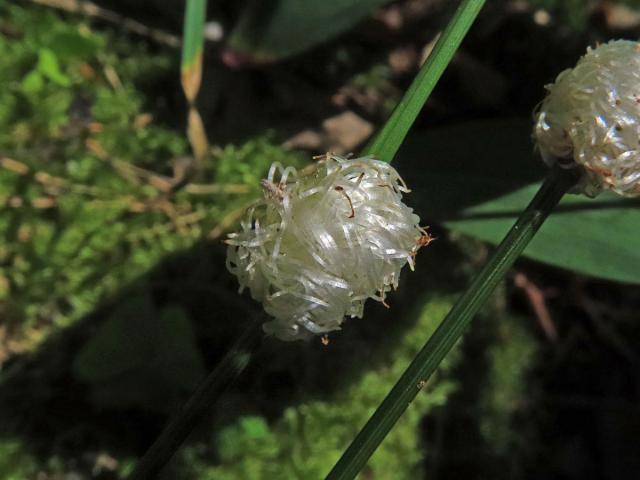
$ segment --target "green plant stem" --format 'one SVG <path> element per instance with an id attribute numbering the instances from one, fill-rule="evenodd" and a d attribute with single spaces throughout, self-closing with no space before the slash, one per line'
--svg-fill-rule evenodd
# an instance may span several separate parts
<path id="1" fill-rule="evenodd" d="M 130 476 L 129 480 L 143 480 L 155 478 L 161 469 L 175 453 L 199 420 L 223 391 L 236 380 L 245 368 L 262 335 L 258 328 L 249 328 L 242 337 L 187 402 L 181 411 L 167 426 L 139 462 Z M 370 154 L 375 154 L 379 159 L 391 161 L 430 94 L 486 0 L 463 0 L 416 78 L 383 128 L 366 151 Z M 182 66 L 183 85 L 187 98 L 193 103 L 200 87 L 201 65 L 202 26 L 206 0 L 188 0 L 186 16 Z"/>
<path id="2" fill-rule="evenodd" d="M 201 57 L 204 46 L 204 27 L 206 18 L 207 0 L 187 0 L 185 8 L 181 65 L 182 70 L 192 68 L 195 63 L 201 64 Z"/>
<path id="3" fill-rule="evenodd" d="M 384 126 L 365 150 L 366 154 L 373 155 L 384 161 L 391 162 L 425 103 L 462 41 L 484 4 L 486 0 L 463 0 L 437 42 L 418 74 Z"/>
<path id="4" fill-rule="evenodd" d="M 534 236 L 544 221 L 566 192 L 576 181 L 574 172 L 555 167 L 551 171 L 540 189 L 502 241 L 486 264 L 409 366 L 379 407 L 356 437 L 329 474 L 326 480 L 350 480 L 356 476 L 405 410 L 418 393 L 459 338 L 472 319 Z"/>
<path id="5" fill-rule="evenodd" d="M 257 351 L 264 334 L 255 322 L 245 331 L 223 358 L 214 370 L 207 376 L 173 419 L 171 419 L 164 429 L 137 464 L 133 471 L 129 476 L 128 480 L 148 480 L 155 479 L 162 468 L 168 462 L 204 415 L 214 406 L 216 401 L 225 390 L 234 383 L 246 368 Z"/>

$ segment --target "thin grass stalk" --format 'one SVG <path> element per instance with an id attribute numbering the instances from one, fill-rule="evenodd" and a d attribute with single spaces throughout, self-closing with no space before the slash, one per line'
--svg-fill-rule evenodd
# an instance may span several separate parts
<path id="1" fill-rule="evenodd" d="M 196 105 L 196 100 L 201 87 L 204 46 L 204 27 L 206 18 L 207 0 L 186 0 L 185 15 L 183 31 L 183 43 L 181 63 L 181 83 L 189 108 L 187 122 L 187 134 L 198 168 L 202 168 L 202 163 L 207 152 L 209 145 L 204 126 Z"/>
<path id="2" fill-rule="evenodd" d="M 451 60 L 484 4 L 486 0 L 463 0 L 437 41 L 432 51 L 409 88 L 382 129 L 365 149 L 365 153 L 385 161 L 391 162 L 441 76 Z"/>
<path id="3" fill-rule="evenodd" d="M 463 0 L 418 75 L 381 131 L 366 152 L 386 161 L 391 161 L 430 94 L 486 0 Z M 256 345 L 262 334 L 261 329 L 251 326 L 231 349 L 217 368 L 211 372 L 201 386 L 187 402 L 181 411 L 167 426 L 142 458 L 130 476 L 128 480 L 146 480 L 154 477 L 175 453 L 194 427 L 197 420 L 204 415 L 220 394 L 237 379 L 246 366 L 232 368 L 239 351 L 248 360 L 252 350 L 245 347 L 250 343 Z M 206 7 L 205 0 L 188 0 L 185 21 L 185 44 L 183 48 L 182 79 L 186 97 L 192 106 L 200 86 L 201 74 L 201 19 Z"/>
<path id="4" fill-rule="evenodd" d="M 203 381 L 181 409 L 167 425 L 137 464 L 132 472 L 127 478 L 131 480 L 149 480 L 157 478 L 160 471 L 169 461 L 201 419 L 215 406 L 215 400 L 235 382 L 246 368 L 259 348 L 263 335 L 257 324 L 253 321 L 216 367 Z"/>
<path id="5" fill-rule="evenodd" d="M 517 220 L 493 254 L 487 263 L 423 347 L 361 431 L 352 442 L 326 478 L 330 480 L 351 480 L 357 475 L 403 413 L 419 392 L 425 385 L 440 363 L 461 336 L 465 329 L 522 252 L 551 212 L 571 186 L 575 185 L 576 180 L 574 172 L 556 166 L 552 170 L 533 199 Z"/>

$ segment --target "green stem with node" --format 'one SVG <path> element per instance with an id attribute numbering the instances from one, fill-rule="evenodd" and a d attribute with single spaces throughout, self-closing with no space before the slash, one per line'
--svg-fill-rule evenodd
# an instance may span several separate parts
<path id="1" fill-rule="evenodd" d="M 327 476 L 327 480 L 349 480 L 354 478 L 366 464 L 368 460 L 459 338 L 472 319 L 485 302 L 519 256 L 532 239 L 542 224 L 567 191 L 576 183 L 575 172 L 555 166 L 552 170 L 533 199 L 517 220 L 486 264 L 437 329 L 411 363 L 393 388 Z"/>

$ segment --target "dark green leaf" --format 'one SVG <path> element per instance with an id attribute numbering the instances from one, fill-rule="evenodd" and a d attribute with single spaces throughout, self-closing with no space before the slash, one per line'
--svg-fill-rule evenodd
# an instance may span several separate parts
<path id="1" fill-rule="evenodd" d="M 92 385 L 94 401 L 99 405 L 125 407 L 136 406 L 160 410 L 170 409 L 176 405 L 185 393 L 190 392 L 204 376 L 204 368 L 201 356 L 195 343 L 195 337 L 189 320 L 184 311 L 177 307 L 167 306 L 160 313 L 155 309 L 147 297 L 132 298 L 114 311 L 110 318 L 105 321 L 78 354 L 74 362 L 74 373 L 80 379 Z"/>
<path id="2" fill-rule="evenodd" d="M 374 9 L 391 0 L 339 0 L 327 1 L 281 0 L 254 0 L 249 3 L 238 22 L 229 39 L 229 47 L 258 60 L 275 60 L 290 56 L 337 36 L 364 18 Z"/>
<path id="3" fill-rule="evenodd" d="M 640 237 L 640 200 L 623 199 L 614 193 L 605 193 L 592 200 L 582 195 L 567 195 L 545 223 L 524 253 L 528 257 L 585 274 L 608 279 L 640 284 L 640 253 L 637 248 Z M 538 189 L 540 184 L 531 184 L 514 192 L 465 210 L 445 224 L 451 228 L 493 243 L 498 243 L 502 238 L 519 213 Z"/>
<path id="4" fill-rule="evenodd" d="M 425 220 L 437 220 L 452 229 L 492 243 L 499 242 L 539 187 L 538 179 L 544 174 L 546 168 L 534 154 L 530 135 L 531 123 L 526 120 L 501 120 L 474 123 L 438 129 L 410 140 L 400 153 L 399 168 L 411 185 L 415 186 L 413 202 L 417 202 L 418 211 Z M 614 194 L 603 194 L 593 200 L 581 195 L 567 195 L 545 223 L 535 238 L 525 251 L 526 256 L 547 263 L 597 277 L 640 284 L 640 251 L 636 248 L 640 234 L 640 201 L 624 199 Z"/>

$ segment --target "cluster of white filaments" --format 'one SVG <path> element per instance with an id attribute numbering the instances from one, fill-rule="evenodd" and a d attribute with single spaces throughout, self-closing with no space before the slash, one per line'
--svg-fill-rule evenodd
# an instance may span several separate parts
<path id="1" fill-rule="evenodd" d="M 573 69 L 566 70 L 559 74 L 554 84 L 547 85 L 548 94 L 538 110 L 534 134 L 543 157 L 547 163 L 561 162 L 580 165 L 584 168 L 583 185 L 586 194 L 594 195 L 603 189 L 610 189 L 624 196 L 640 196 L 640 43 L 631 41 L 617 40 L 588 50 Z"/>
<path id="2" fill-rule="evenodd" d="M 397 287 L 400 271 L 407 262 L 413 270 L 416 251 L 432 239 L 419 225 L 419 217 L 402 202 L 402 196 L 408 189 L 396 170 L 388 164 L 368 157 L 351 159 L 328 153 L 318 162 L 314 173 L 304 176 L 291 167 L 283 168 L 278 162 L 272 165 L 267 179 L 263 180 L 264 198 L 250 209 L 239 233 L 230 234 L 228 240 L 227 268 L 238 278 L 241 292 L 247 286 L 253 298 L 263 303 L 266 312 L 275 318 L 263 326 L 265 332 L 284 340 L 295 340 L 339 330 L 345 316 L 362 317 L 364 304 L 368 297 L 385 303 L 385 293 Z"/>

